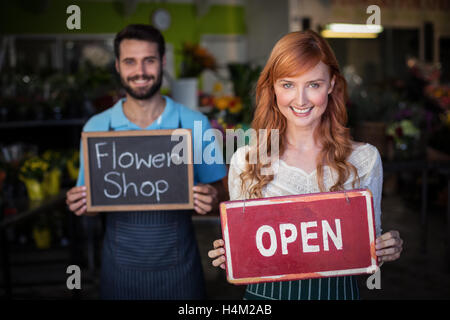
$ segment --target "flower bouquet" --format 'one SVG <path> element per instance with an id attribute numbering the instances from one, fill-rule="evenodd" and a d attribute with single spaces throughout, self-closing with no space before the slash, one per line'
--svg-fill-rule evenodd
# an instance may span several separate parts
<path id="1" fill-rule="evenodd" d="M 425 93 L 427 97 L 434 101 L 444 112 L 450 110 L 450 86 L 448 85 L 441 85 L 431 84 L 425 87 Z"/>
<path id="2" fill-rule="evenodd" d="M 400 160 L 403 159 L 405 160 L 413 157 L 415 152 L 414 147 L 416 143 L 420 136 L 420 131 L 409 118 L 391 123 L 387 128 L 386 133 L 388 137 L 393 140 L 395 148 L 395 153 L 394 157 Z"/>
<path id="3" fill-rule="evenodd" d="M 42 200 L 45 195 L 45 191 L 43 187 L 43 183 L 45 175 L 49 167 L 49 163 L 43 159 L 37 156 L 33 156 L 26 159 L 20 168 L 19 173 L 19 179 L 24 182 L 30 200 Z"/>
<path id="4" fill-rule="evenodd" d="M 217 67 L 215 57 L 209 52 L 204 48 L 197 44 L 193 44 L 188 42 L 185 42 L 182 47 L 181 53 L 182 57 L 181 69 L 180 78 L 195 78 L 199 76 L 204 71 L 209 69 L 215 71 Z"/>
<path id="5" fill-rule="evenodd" d="M 429 109 L 433 110 L 431 122 L 432 122 L 431 130 L 428 145 L 428 149 L 433 149 L 431 153 L 438 153 L 438 157 L 433 156 L 430 158 L 435 158 L 439 160 L 446 160 L 450 159 L 450 145 L 448 142 L 450 138 L 450 85 L 431 84 L 426 86 L 424 90 L 426 95 L 434 107 Z"/>

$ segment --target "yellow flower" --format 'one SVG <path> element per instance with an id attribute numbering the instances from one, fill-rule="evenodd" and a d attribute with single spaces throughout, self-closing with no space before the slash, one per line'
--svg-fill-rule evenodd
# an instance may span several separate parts
<path id="1" fill-rule="evenodd" d="M 213 87 L 213 91 L 214 93 L 218 93 L 222 92 L 223 88 L 223 86 L 221 82 L 216 82 Z"/>
<path id="2" fill-rule="evenodd" d="M 229 98 L 227 97 L 222 97 L 215 99 L 215 104 L 216 108 L 220 110 L 224 110 L 228 108 L 229 104 Z"/>
<path id="3" fill-rule="evenodd" d="M 45 161 L 35 156 L 30 158 L 25 161 L 20 169 L 20 174 L 21 178 L 26 179 L 33 179 L 41 181 L 43 179 L 44 173 L 48 170 L 49 164 Z"/>
<path id="4" fill-rule="evenodd" d="M 234 114 L 236 114 L 240 112 L 242 110 L 243 106 L 239 98 L 234 98 L 230 103 L 229 111 Z"/>
<path id="5" fill-rule="evenodd" d="M 442 121 L 445 125 L 450 127 L 450 110 L 449 110 L 444 114 L 443 114 L 440 116 Z"/>

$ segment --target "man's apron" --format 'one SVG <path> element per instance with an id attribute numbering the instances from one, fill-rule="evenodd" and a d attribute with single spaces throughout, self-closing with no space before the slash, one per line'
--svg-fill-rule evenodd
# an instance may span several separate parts
<path id="1" fill-rule="evenodd" d="M 203 271 L 191 216 L 192 211 L 186 210 L 172 211 L 122 212 L 112 212 L 104 213 L 106 225 L 102 251 L 102 260 L 100 290 L 101 299 L 205 299 L 205 287 Z"/>

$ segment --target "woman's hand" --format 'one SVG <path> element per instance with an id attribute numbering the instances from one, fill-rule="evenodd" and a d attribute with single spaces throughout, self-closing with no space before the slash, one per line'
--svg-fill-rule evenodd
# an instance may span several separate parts
<path id="1" fill-rule="evenodd" d="M 95 215 L 98 213 L 91 213 L 87 212 L 86 197 L 86 187 L 84 186 L 77 186 L 79 187 L 74 187 L 69 190 L 66 194 L 66 202 L 68 209 L 78 216 L 85 215 Z"/>
<path id="2" fill-rule="evenodd" d="M 375 244 L 376 254 L 378 258 L 378 262 L 393 261 L 399 258 L 403 248 L 403 241 L 400 237 L 399 231 L 393 230 L 383 234 L 377 238 Z"/>
<path id="3" fill-rule="evenodd" d="M 226 257 L 224 256 L 225 252 L 225 249 L 223 248 L 224 244 L 224 242 L 222 239 L 218 239 L 213 242 L 214 251 L 213 249 L 208 252 L 208 256 L 213 259 L 212 264 L 215 268 L 219 266 L 223 269 L 225 269 L 225 265 Z"/>

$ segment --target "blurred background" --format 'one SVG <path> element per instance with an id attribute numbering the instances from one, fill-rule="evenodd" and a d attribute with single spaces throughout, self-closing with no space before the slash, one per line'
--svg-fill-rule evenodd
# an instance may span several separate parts
<path id="1" fill-rule="evenodd" d="M 228 128 L 249 128 L 252 117 L 253 91 L 255 83 L 272 47 L 280 37 L 291 31 L 311 29 L 326 37 L 337 56 L 341 69 L 347 80 L 350 98 L 348 103 L 349 123 L 354 139 L 374 144 L 382 155 L 384 167 L 383 212 L 383 230 L 398 229 L 406 242 L 401 260 L 382 266 L 381 290 L 367 290 L 364 277 L 360 277 L 362 299 L 450 299 L 450 203 L 450 0 L 430 1 L 332 0 L 5 0 L 0 3 L 0 207 L 1 211 L 0 230 L 1 259 L 0 297 L 19 299 L 97 299 L 103 225 L 100 218 L 76 217 L 65 209 L 65 192 L 74 185 L 78 172 L 78 154 L 82 126 L 89 117 L 110 107 L 123 96 L 114 67 L 113 39 L 116 33 L 130 23 L 152 24 L 161 30 L 167 43 L 167 66 L 164 72 L 163 93 L 207 115 L 213 127 L 223 131 Z M 205 216 L 193 216 L 210 299 L 241 299 L 244 287 L 227 284 L 224 273 L 211 267 L 207 254 L 213 240 L 221 236 L 218 212 Z M 72 264 L 80 265 L 82 272 L 82 290 L 67 290 L 67 267 Z M 380 24 L 372 29 L 363 26 L 368 22 Z"/>

